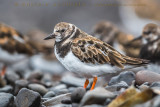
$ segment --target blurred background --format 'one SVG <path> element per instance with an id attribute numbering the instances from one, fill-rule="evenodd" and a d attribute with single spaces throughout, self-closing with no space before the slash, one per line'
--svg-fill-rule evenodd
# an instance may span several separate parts
<path id="1" fill-rule="evenodd" d="M 102 20 L 109 21 L 115 25 L 119 29 L 126 33 L 136 36 L 140 35 L 144 26 L 148 23 L 152 22 L 158 24 L 160 20 L 160 15 L 158 11 L 160 7 L 159 6 L 160 2 L 157 0 L 140 0 L 142 1 L 136 0 L 80 0 L 43 0 L 0 0 L 0 22 L 4 23 L 13 27 L 20 32 L 25 35 L 36 36 L 37 39 L 40 40 L 40 43 L 44 43 L 43 38 L 53 31 L 54 25 L 61 21 L 72 23 L 74 24 L 87 33 L 91 33 L 94 25 L 98 22 Z M 41 59 L 41 56 L 37 55 L 30 59 L 31 63 L 31 67 L 35 69 L 40 69 L 45 71 L 56 72 L 63 72 L 64 68 L 56 61 L 48 61 L 44 59 Z M 54 41 L 47 41 L 51 47 L 54 45 Z M 18 67 L 22 67 L 24 70 L 24 67 L 18 65 Z M 55 64 L 54 69 L 52 68 Z M 24 63 L 19 63 L 22 64 Z"/>

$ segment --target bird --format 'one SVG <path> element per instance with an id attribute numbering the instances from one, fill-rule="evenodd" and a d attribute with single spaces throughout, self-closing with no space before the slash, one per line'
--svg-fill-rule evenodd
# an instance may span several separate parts
<path id="1" fill-rule="evenodd" d="M 94 25 L 93 30 L 91 34 L 93 36 L 105 42 L 114 47 L 118 50 L 124 52 L 126 55 L 134 57 L 138 57 L 139 55 L 140 50 L 140 46 L 138 45 L 137 47 L 137 42 L 139 45 L 139 41 L 133 42 L 129 42 L 134 39 L 134 36 L 130 34 L 128 34 L 122 31 L 116 26 L 111 22 L 109 21 L 104 20 L 99 22 Z"/>
<path id="2" fill-rule="evenodd" d="M 4 76 L 6 71 L 7 66 L 10 65 L 11 65 L 27 58 L 39 52 L 42 52 L 43 50 L 43 46 L 41 46 L 37 45 L 35 41 L 34 42 L 30 42 L 27 37 L 22 34 L 22 33 L 18 31 L 14 28 L 13 27 L 8 25 L 1 22 L 0 25 L 0 62 L 4 64 L 0 73 L 0 75 Z"/>
<path id="3" fill-rule="evenodd" d="M 137 66 L 141 66 L 148 63 L 148 60 L 135 58 L 130 57 L 122 54 L 115 50 L 113 47 L 106 43 L 86 33 L 77 27 L 73 24 L 65 22 L 58 22 L 60 23 L 56 24 L 52 33 L 43 40 L 55 39 L 54 50 L 55 55 L 56 57 L 62 64 L 66 69 L 77 74 L 82 77 L 86 78 L 86 80 L 84 84 L 84 88 L 88 88 L 87 87 L 89 83 L 89 78 L 93 78 L 93 82 L 90 90 L 93 90 L 97 81 L 97 77 L 102 76 L 105 74 L 111 73 L 115 73 L 117 71 L 124 70 L 128 68 Z"/>
<path id="4" fill-rule="evenodd" d="M 142 44 L 140 51 L 139 57 L 142 58 L 144 58 L 150 60 L 151 62 L 155 62 L 160 61 L 160 27 L 156 24 L 152 23 L 148 23 L 148 24 L 144 26 L 141 36 L 140 35 L 137 39 L 136 37 L 136 40 L 141 40 Z"/>

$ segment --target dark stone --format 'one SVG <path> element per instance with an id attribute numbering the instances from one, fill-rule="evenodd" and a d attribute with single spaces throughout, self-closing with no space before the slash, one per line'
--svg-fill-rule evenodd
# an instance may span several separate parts
<path id="1" fill-rule="evenodd" d="M 79 103 L 83 97 L 85 95 L 86 91 L 84 88 L 80 87 L 78 88 L 77 88 L 72 92 L 71 97 L 72 102 L 77 103 Z"/>
<path id="2" fill-rule="evenodd" d="M 68 89 L 62 89 L 58 91 L 56 91 L 56 95 L 58 95 L 65 94 L 69 92 Z"/>
<path id="3" fill-rule="evenodd" d="M 22 88 L 17 95 L 16 100 L 16 106 L 19 107 L 40 107 L 41 103 L 41 98 L 40 94 L 34 91 L 24 88 Z"/>
<path id="4" fill-rule="evenodd" d="M 28 78 L 29 81 L 36 80 L 41 80 L 43 76 L 43 73 L 39 71 L 37 71 L 30 73 L 30 74 Z"/>
<path id="5" fill-rule="evenodd" d="M 6 93 L 0 93 L 0 107 L 15 107 L 14 104 L 14 96 L 12 94 Z"/>
<path id="6" fill-rule="evenodd" d="M 0 92 L 11 93 L 12 93 L 13 89 L 13 87 L 9 85 L 4 86 L 6 87 L 0 88 Z"/>
<path id="7" fill-rule="evenodd" d="M 64 99 L 60 102 L 63 104 L 71 104 L 72 102 L 70 98 L 68 99 Z"/>
<path id="8" fill-rule="evenodd" d="M 28 81 L 26 80 L 17 80 L 15 83 L 15 89 L 14 92 L 16 96 L 21 88 L 26 88 L 28 84 Z"/>
<path id="9" fill-rule="evenodd" d="M 130 71 L 125 71 L 127 72 L 123 72 L 116 76 L 111 78 L 111 80 L 110 80 L 108 85 L 110 86 L 111 85 L 119 83 L 120 81 L 124 81 L 125 82 L 130 86 L 131 85 L 133 80 L 135 80 L 135 74 L 134 73 Z"/>

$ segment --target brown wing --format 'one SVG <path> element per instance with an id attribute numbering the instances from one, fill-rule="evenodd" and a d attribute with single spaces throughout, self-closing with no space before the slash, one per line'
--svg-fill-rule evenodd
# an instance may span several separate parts
<path id="1" fill-rule="evenodd" d="M 4 24 L 0 24 L 0 44 L 1 48 L 2 48 L 7 51 L 11 53 L 15 52 L 29 54 L 29 55 L 33 54 L 33 50 L 30 46 L 26 41 L 23 36 L 23 35 L 18 32 L 13 28 Z"/>
<path id="2" fill-rule="evenodd" d="M 103 42 L 95 38 L 90 36 L 91 37 L 82 38 L 78 38 L 73 41 L 72 42 L 71 49 L 74 55 L 78 57 L 82 62 L 91 63 L 95 64 L 96 63 L 103 64 L 107 63 L 110 64 L 115 65 L 121 68 L 124 68 L 124 65 L 122 64 L 140 64 L 145 63 L 144 60 L 135 58 L 132 58 L 121 54 L 112 47 L 106 43 Z"/>

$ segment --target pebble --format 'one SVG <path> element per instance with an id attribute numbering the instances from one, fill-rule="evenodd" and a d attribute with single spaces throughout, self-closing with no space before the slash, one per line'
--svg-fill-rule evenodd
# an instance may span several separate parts
<path id="1" fill-rule="evenodd" d="M 28 81 L 26 80 L 17 80 L 15 83 L 15 90 L 14 91 L 15 95 L 17 95 L 20 89 L 23 88 L 27 87 L 28 83 Z"/>
<path id="2" fill-rule="evenodd" d="M 40 107 L 41 103 L 41 97 L 39 93 L 25 88 L 22 88 L 18 93 L 16 99 L 16 106 L 19 107 Z"/>
<path id="3" fill-rule="evenodd" d="M 56 93 L 56 97 L 58 95 L 69 93 L 69 90 L 67 89 L 60 89 L 62 90 L 58 90 L 54 93 Z"/>
<path id="4" fill-rule="evenodd" d="M 43 73 L 39 71 L 34 71 L 33 73 L 32 71 L 27 79 L 30 81 L 35 80 L 33 79 L 40 80 L 41 80 L 43 76 Z"/>
<path id="5" fill-rule="evenodd" d="M 127 82 L 126 83 L 130 86 L 131 85 L 133 80 L 135 80 L 135 74 L 133 72 L 129 71 L 124 71 L 126 72 L 122 72 L 118 75 L 111 78 L 111 80 L 110 80 L 108 85 L 111 85 L 119 83 L 121 81 Z"/>
<path id="6" fill-rule="evenodd" d="M 12 93 L 13 89 L 13 87 L 9 85 L 4 86 L 6 87 L 0 88 L 0 92 L 11 93 Z"/>
<path id="7" fill-rule="evenodd" d="M 10 85 L 15 85 L 15 81 L 20 79 L 19 75 L 18 75 L 14 72 L 9 71 L 8 73 L 7 71 L 5 77 L 8 82 L 12 84 Z"/>
<path id="8" fill-rule="evenodd" d="M 109 91 L 113 92 L 118 91 L 122 88 L 128 88 L 129 87 L 127 83 L 123 81 L 119 81 L 121 82 L 110 86 L 106 86 L 105 89 L 107 89 Z"/>
<path id="9" fill-rule="evenodd" d="M 39 93 L 43 96 L 44 95 L 48 92 L 48 89 L 43 86 L 44 85 L 37 84 L 33 83 L 35 84 L 30 84 L 29 83 L 28 88 Z"/>
<path id="10" fill-rule="evenodd" d="M 100 87 L 95 88 L 94 90 L 90 91 L 87 92 L 82 99 L 80 105 L 81 106 L 95 104 L 104 104 L 107 98 L 115 98 L 116 95 L 111 92 L 106 90 L 107 89 Z"/>
<path id="11" fill-rule="evenodd" d="M 57 92 L 62 89 L 67 89 L 67 86 L 64 84 L 60 84 L 56 86 L 50 88 L 51 91 Z"/>
<path id="12" fill-rule="evenodd" d="M 160 91 L 160 82 L 153 82 L 150 86 L 150 88 L 159 89 Z"/>
<path id="13" fill-rule="evenodd" d="M 78 88 L 77 88 L 72 92 L 71 97 L 72 102 L 77 103 L 79 103 L 83 97 L 85 95 L 86 91 L 84 88 L 80 87 Z"/>
<path id="14" fill-rule="evenodd" d="M 14 104 L 14 98 L 12 94 L 6 93 L 0 93 L 0 107 L 15 107 Z"/>
<path id="15" fill-rule="evenodd" d="M 50 91 L 46 93 L 43 97 L 44 98 L 48 98 L 55 97 L 57 95 L 52 91 Z"/>
<path id="16" fill-rule="evenodd" d="M 70 86 L 75 87 L 82 87 L 85 81 L 84 79 L 78 78 L 70 74 L 66 74 L 66 75 L 62 77 L 61 82 L 65 84 L 69 87 L 72 87 Z"/>
<path id="17" fill-rule="evenodd" d="M 144 84 L 142 83 L 148 82 L 150 84 L 154 83 L 152 82 L 156 82 L 160 81 L 160 74 L 154 72 L 148 71 L 140 71 L 136 73 L 136 83 L 139 85 Z"/>
<path id="18" fill-rule="evenodd" d="M 61 104 L 61 101 L 65 99 L 69 99 L 71 97 L 71 93 L 66 93 L 68 94 L 63 94 L 52 98 L 48 100 L 43 102 L 43 105 L 48 106 L 55 106 L 53 105 Z"/>
<path id="19" fill-rule="evenodd" d="M 66 99 L 64 99 L 60 102 L 63 104 L 71 104 L 72 102 L 70 98 Z"/>
<path id="20" fill-rule="evenodd" d="M 73 107 L 71 105 L 65 104 L 58 104 L 54 106 L 50 106 L 53 107 Z"/>

